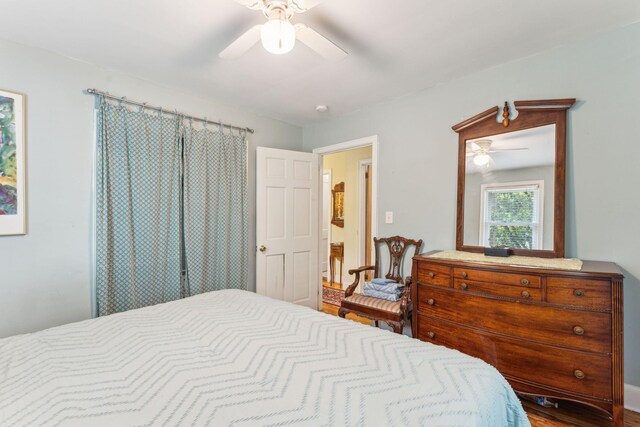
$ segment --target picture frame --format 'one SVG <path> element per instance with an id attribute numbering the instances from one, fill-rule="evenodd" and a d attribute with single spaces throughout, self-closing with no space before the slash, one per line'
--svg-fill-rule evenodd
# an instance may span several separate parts
<path id="1" fill-rule="evenodd" d="M 0 236 L 15 235 L 26 235 L 26 150 L 25 141 L 25 95 L 0 89 Z"/>

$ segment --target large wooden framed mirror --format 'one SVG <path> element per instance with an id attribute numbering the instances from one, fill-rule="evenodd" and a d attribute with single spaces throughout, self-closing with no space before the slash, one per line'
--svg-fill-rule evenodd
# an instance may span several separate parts
<path id="1" fill-rule="evenodd" d="M 459 136 L 456 250 L 482 253 L 486 247 L 509 248 L 512 255 L 544 257 L 564 257 L 565 215 L 566 125 L 566 111 L 575 103 L 575 99 L 556 99 L 535 101 L 517 101 L 513 103 L 518 117 L 510 118 L 509 103 L 505 102 L 499 121 L 500 108 L 496 106 L 452 127 Z"/>

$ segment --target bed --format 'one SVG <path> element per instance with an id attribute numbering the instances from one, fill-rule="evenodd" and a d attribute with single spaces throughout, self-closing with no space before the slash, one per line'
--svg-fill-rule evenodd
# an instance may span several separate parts
<path id="1" fill-rule="evenodd" d="M 184 425 L 243 426 L 284 425 L 307 426 L 338 425 L 530 426 L 521 405 L 508 383 L 494 368 L 480 360 L 452 350 L 244 291 L 225 290 L 0 340 L 0 426 L 109 426 Z"/>

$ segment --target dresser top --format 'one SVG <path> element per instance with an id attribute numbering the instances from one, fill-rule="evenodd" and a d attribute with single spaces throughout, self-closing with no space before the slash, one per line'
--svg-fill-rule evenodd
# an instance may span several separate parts
<path id="1" fill-rule="evenodd" d="M 614 278 L 620 279 L 624 277 L 622 272 L 618 265 L 612 262 L 598 261 L 584 261 L 581 270 L 571 270 L 553 269 L 528 266 L 517 266 L 493 263 L 489 261 L 485 262 L 467 261 L 437 258 L 429 258 L 432 255 L 442 251 L 435 250 L 420 254 L 414 257 L 415 260 L 423 260 L 435 263 L 464 267 L 475 265 L 482 267 L 511 272 L 518 271 L 529 273 L 577 276 L 588 276 Z"/>

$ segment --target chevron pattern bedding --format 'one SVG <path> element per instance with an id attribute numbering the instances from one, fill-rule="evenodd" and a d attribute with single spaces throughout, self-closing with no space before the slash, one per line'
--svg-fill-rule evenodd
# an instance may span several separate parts
<path id="1" fill-rule="evenodd" d="M 462 353 L 240 290 L 220 290 L 181 300 L 0 340 L 0 426 L 174 426 L 179 425 L 246 426 L 283 425 L 306 426 L 526 426 L 530 425 L 516 396 L 504 378 L 492 366 Z"/>

